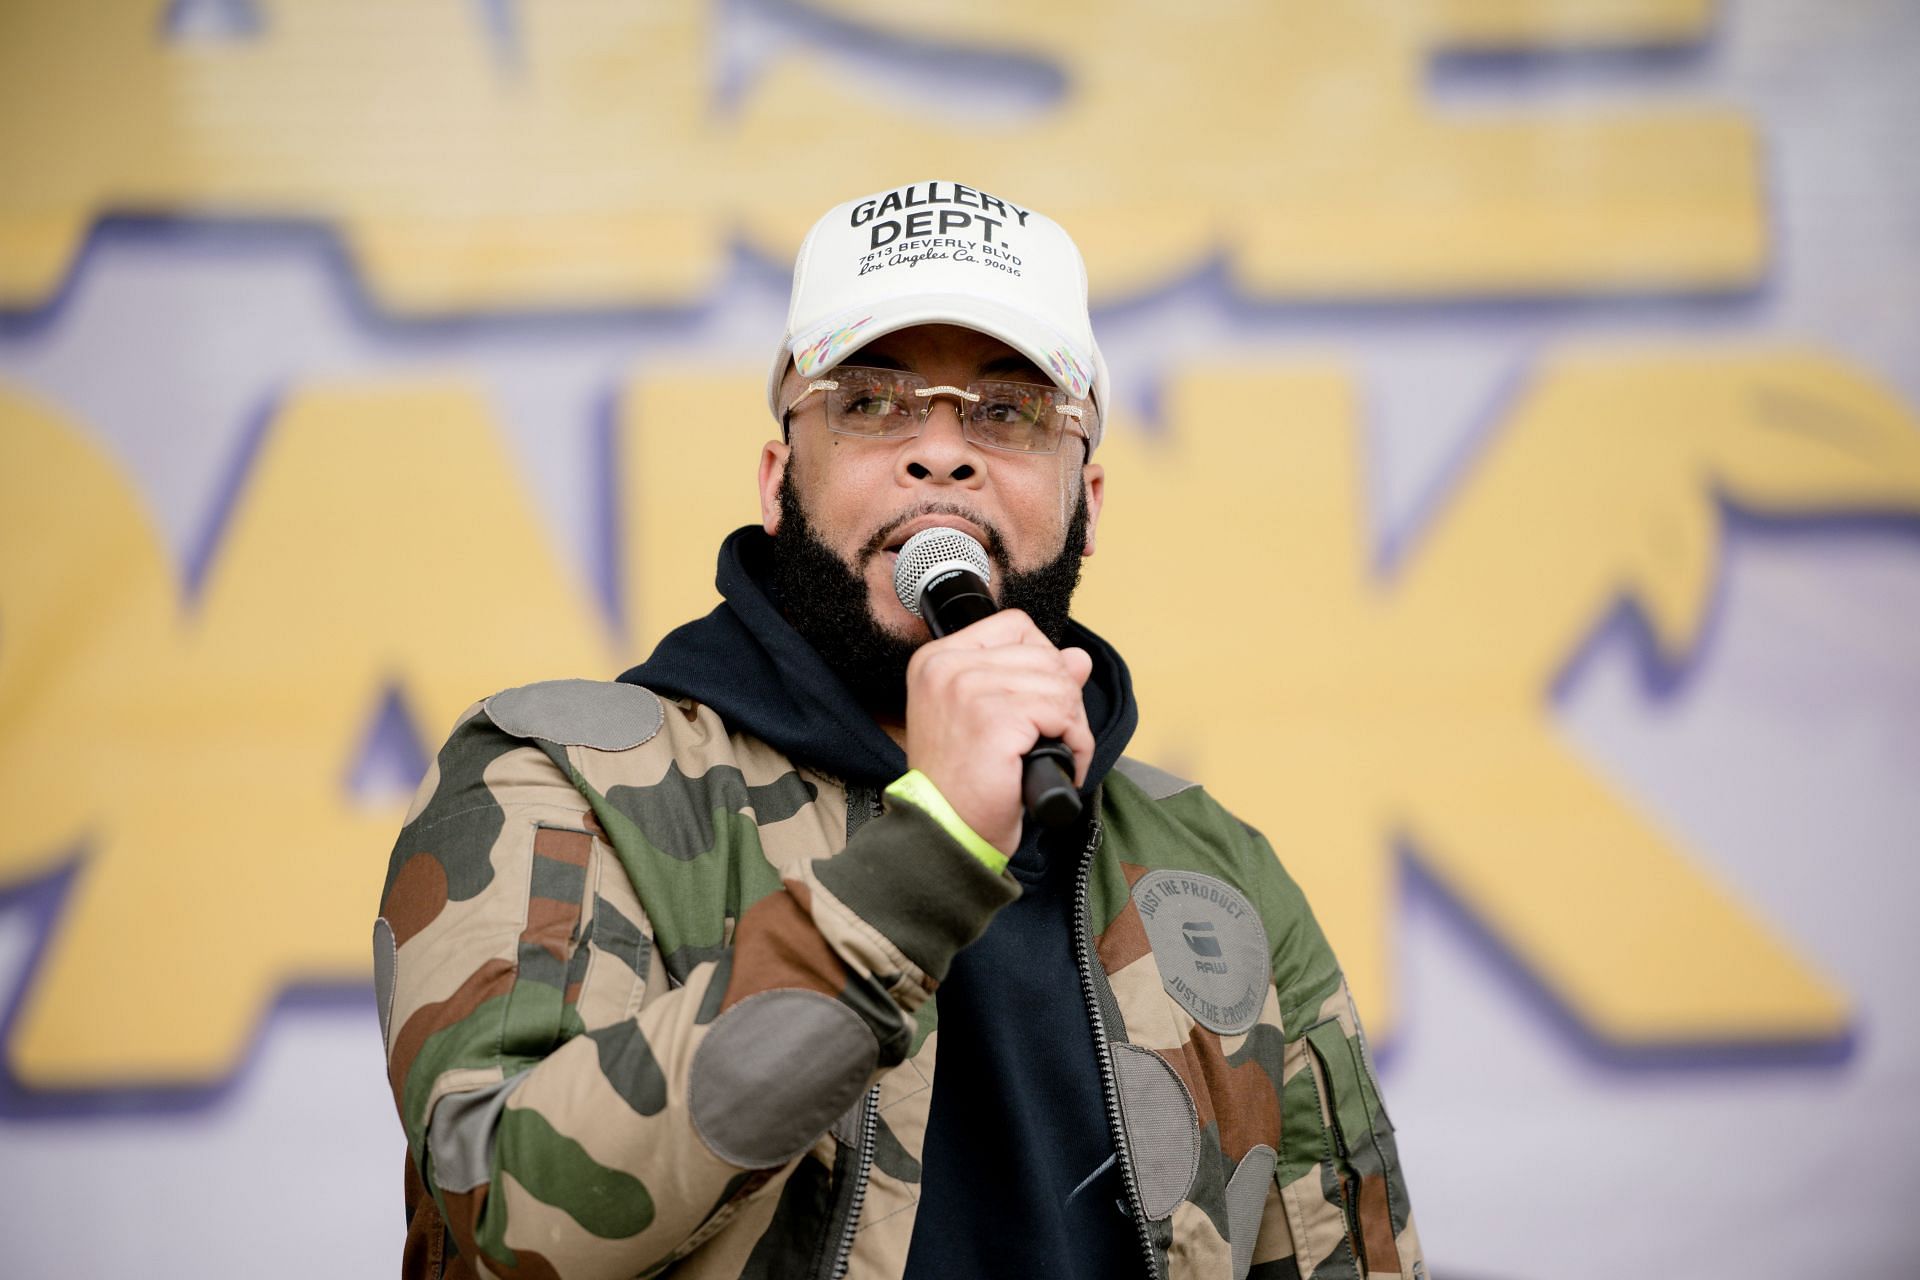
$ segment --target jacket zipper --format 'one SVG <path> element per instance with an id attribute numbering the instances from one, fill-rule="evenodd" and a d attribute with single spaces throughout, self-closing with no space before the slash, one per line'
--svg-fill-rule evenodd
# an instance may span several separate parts
<path id="1" fill-rule="evenodd" d="M 1090 873 L 1102 834 L 1102 825 L 1096 813 L 1076 881 L 1074 908 L 1076 961 L 1096 1047 L 1109 1126 L 1128 1199 L 1129 1217 L 1134 1224 L 1147 1266 L 1147 1274 L 1157 1280 L 1160 1275 L 1157 1255 L 1137 1184 L 1120 1107 L 1110 1045 L 1094 979 L 1090 921 Z"/>
<path id="2" fill-rule="evenodd" d="M 877 1106 L 879 1090 L 877 1084 L 866 1093 L 862 1108 L 853 1189 L 847 1214 L 832 1266 L 828 1273 L 829 1280 L 840 1280 L 846 1273 L 870 1175 L 877 1135 Z"/>
<path id="3" fill-rule="evenodd" d="M 854 1237 L 863 1206 L 876 1146 L 879 1086 L 875 1084 L 865 1095 L 862 1107 L 852 1193 L 842 1231 L 834 1253 L 832 1265 L 826 1274 L 828 1280 L 841 1280 L 849 1266 Z M 865 822 L 884 814 L 884 805 L 878 792 L 866 787 L 855 789 L 850 786 L 847 799 L 849 839 Z M 856 811 L 857 803 L 864 812 Z"/>

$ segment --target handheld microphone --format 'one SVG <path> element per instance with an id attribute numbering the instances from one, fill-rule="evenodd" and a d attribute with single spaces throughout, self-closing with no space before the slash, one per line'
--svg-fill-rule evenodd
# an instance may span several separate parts
<path id="1" fill-rule="evenodd" d="M 984 547 L 966 533 L 947 527 L 931 527 L 914 534 L 900 547 L 894 573 L 895 593 L 907 611 L 924 620 L 934 637 L 944 637 L 998 611 L 998 607 L 988 591 L 993 569 Z M 1073 784 L 1074 761 L 1071 750 L 1059 739 L 1042 736 L 1024 756 L 1022 792 L 1027 813 L 1048 828 L 1068 825 L 1080 817 L 1081 800 Z"/>

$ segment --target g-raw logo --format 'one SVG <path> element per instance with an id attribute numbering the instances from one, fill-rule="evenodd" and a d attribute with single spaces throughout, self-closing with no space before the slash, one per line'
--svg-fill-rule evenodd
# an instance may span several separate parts
<path id="1" fill-rule="evenodd" d="M 1187 921 L 1182 928 L 1182 935 L 1188 947 L 1198 956 L 1206 958 L 1194 961 L 1196 969 L 1203 973 L 1224 974 L 1227 970 L 1221 946 L 1217 939 L 1215 927 L 1212 923 L 1204 921 Z"/>

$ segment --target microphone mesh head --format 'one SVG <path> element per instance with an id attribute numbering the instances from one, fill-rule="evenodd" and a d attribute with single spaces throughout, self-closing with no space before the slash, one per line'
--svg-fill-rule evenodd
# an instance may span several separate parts
<path id="1" fill-rule="evenodd" d="M 894 571 L 894 586 L 900 602 L 914 616 L 921 617 L 920 600 L 926 585 L 949 571 L 963 569 L 971 572 L 990 585 L 992 576 L 991 563 L 983 545 L 966 533 L 948 527 L 931 527 L 912 535 L 900 548 Z"/>

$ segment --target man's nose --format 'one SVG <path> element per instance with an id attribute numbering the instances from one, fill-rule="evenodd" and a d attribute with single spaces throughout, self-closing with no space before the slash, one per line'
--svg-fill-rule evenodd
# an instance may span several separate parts
<path id="1" fill-rule="evenodd" d="M 962 422 L 963 403 L 952 396 L 936 396 L 921 430 L 902 451 L 900 465 L 905 476 L 917 481 L 947 482 L 978 485 L 984 474 L 975 445 L 965 437 Z"/>

